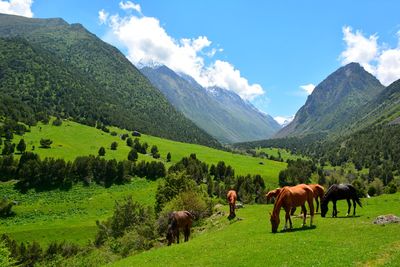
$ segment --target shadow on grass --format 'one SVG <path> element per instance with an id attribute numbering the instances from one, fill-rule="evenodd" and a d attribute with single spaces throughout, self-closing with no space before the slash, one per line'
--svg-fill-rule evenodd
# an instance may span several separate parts
<path id="1" fill-rule="evenodd" d="M 317 228 L 316 225 L 311 225 L 313 226 L 305 226 L 297 228 L 290 229 L 284 230 L 282 230 L 276 233 L 296 232 L 301 231 L 303 231 L 312 230 Z"/>
<path id="2" fill-rule="evenodd" d="M 342 219 L 353 218 L 357 218 L 361 217 L 361 215 L 357 215 L 353 216 L 354 215 L 350 215 L 348 216 L 341 216 L 333 217 L 329 216 L 328 218 L 328 216 L 324 217 L 321 218 L 325 219 Z"/>

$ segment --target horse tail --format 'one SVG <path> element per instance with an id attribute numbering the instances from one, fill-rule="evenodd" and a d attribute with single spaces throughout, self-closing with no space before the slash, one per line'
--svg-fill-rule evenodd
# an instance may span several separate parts
<path id="1" fill-rule="evenodd" d="M 359 198 L 358 197 L 357 195 L 355 199 L 355 200 L 357 204 L 361 207 L 362 207 L 362 205 Z"/>

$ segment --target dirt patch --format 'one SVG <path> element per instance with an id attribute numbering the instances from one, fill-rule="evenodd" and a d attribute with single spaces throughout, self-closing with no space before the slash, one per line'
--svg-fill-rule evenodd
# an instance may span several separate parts
<path id="1" fill-rule="evenodd" d="M 378 224 L 382 225 L 390 223 L 400 223 L 400 218 L 392 214 L 388 214 L 390 215 L 381 215 L 376 218 L 373 222 L 374 224 Z"/>

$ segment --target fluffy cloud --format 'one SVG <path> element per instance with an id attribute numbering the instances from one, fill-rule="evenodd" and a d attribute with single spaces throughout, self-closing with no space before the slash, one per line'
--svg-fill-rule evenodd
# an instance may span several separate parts
<path id="1" fill-rule="evenodd" d="M 299 87 L 302 89 L 309 95 L 312 93 L 315 88 L 315 85 L 313 84 L 306 84 L 308 85 L 303 85 Z"/>
<path id="2" fill-rule="evenodd" d="M 2 13 L 14 15 L 18 15 L 28 17 L 33 17 L 33 13 L 31 9 L 32 4 L 34 0 L 12 0 L 8 1 L 0 1 L 0 13 Z"/>
<path id="3" fill-rule="evenodd" d="M 377 77 L 383 85 L 387 85 L 400 78 L 400 34 L 398 33 L 399 42 L 396 48 L 389 48 L 384 44 L 378 44 L 378 36 L 375 34 L 368 37 L 365 37 L 361 31 L 353 31 L 351 27 L 345 26 L 347 27 L 343 27 L 343 39 L 346 45 L 346 49 L 341 53 L 340 58 L 343 65 L 352 62 L 358 62 L 369 72 Z"/>
<path id="4" fill-rule="evenodd" d="M 107 12 L 106 13 L 104 9 L 103 9 L 99 11 L 98 16 L 100 24 L 105 24 L 108 19 L 109 14 Z"/>
<path id="5" fill-rule="evenodd" d="M 125 3 L 121 1 L 119 4 L 120 8 L 124 10 L 134 10 L 141 14 L 141 6 L 138 4 L 134 4 L 133 2 L 129 1 L 125 2 Z"/>
<path id="6" fill-rule="evenodd" d="M 196 38 L 184 38 L 177 40 L 170 36 L 162 26 L 157 18 L 151 17 L 130 15 L 122 16 L 117 14 L 109 16 L 103 9 L 99 13 L 99 20 L 109 26 L 110 30 L 106 37 L 109 42 L 110 38 L 114 44 L 122 45 L 127 50 L 127 57 L 134 65 L 144 65 L 156 63 L 160 63 L 165 65 L 177 72 L 184 73 L 191 76 L 204 87 L 215 86 L 221 87 L 235 92 L 245 99 L 250 100 L 257 96 L 264 94 L 262 87 L 258 84 L 250 84 L 246 78 L 242 77 L 240 71 L 236 69 L 231 63 L 220 60 L 216 60 L 206 65 L 205 59 L 213 58 L 217 52 L 223 52 L 222 48 L 218 48 L 212 47 L 212 42 L 205 36 L 200 36 Z M 128 9 L 128 6 L 137 6 L 130 1 L 120 4 L 121 9 Z"/>

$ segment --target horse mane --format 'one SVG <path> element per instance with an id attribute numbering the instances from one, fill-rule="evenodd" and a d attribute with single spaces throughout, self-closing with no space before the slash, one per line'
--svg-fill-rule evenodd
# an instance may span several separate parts
<path id="1" fill-rule="evenodd" d="M 325 193 L 323 199 L 322 197 L 321 205 L 324 204 L 326 204 L 326 201 L 329 201 L 330 195 L 331 194 L 333 189 L 337 187 L 337 184 L 332 184 L 334 185 L 331 185 Z"/>
<path id="2" fill-rule="evenodd" d="M 271 214 L 276 214 L 278 217 L 282 204 L 282 200 L 284 196 L 286 191 L 290 191 L 291 190 L 287 187 L 282 187 L 277 197 L 276 198 L 274 206 L 273 213 Z"/>

